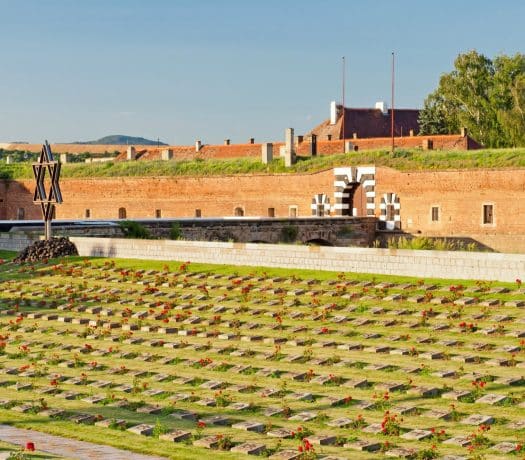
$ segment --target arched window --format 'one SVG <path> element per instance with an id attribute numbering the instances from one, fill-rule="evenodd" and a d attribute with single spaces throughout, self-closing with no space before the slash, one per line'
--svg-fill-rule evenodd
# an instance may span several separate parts
<path id="1" fill-rule="evenodd" d="M 118 218 L 121 219 L 126 219 L 127 217 L 127 215 L 126 208 L 122 207 L 118 209 Z"/>
<path id="2" fill-rule="evenodd" d="M 244 215 L 244 211 L 242 207 L 236 207 L 234 211 L 234 216 L 239 217 L 245 216 Z"/>

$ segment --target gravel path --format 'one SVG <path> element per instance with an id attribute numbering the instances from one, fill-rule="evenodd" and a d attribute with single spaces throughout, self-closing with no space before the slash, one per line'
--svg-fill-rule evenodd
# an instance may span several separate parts
<path id="1" fill-rule="evenodd" d="M 62 437 L 48 434 L 37 431 L 17 428 L 7 425 L 0 425 L 0 440 L 25 447 L 26 442 L 34 442 L 36 450 L 73 459 L 86 460 L 167 460 L 163 457 L 151 456 L 131 452 L 108 446 L 106 446 Z"/>

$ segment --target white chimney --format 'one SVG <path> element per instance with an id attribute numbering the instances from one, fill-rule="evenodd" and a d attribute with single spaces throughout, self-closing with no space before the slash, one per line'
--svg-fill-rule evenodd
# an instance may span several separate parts
<path id="1" fill-rule="evenodd" d="M 386 102 L 382 101 L 378 101 L 375 105 L 375 109 L 380 109 L 383 115 L 387 115 L 388 113 L 388 106 Z"/>
<path id="2" fill-rule="evenodd" d="M 335 125 L 337 121 L 337 106 L 336 101 L 331 101 L 330 106 L 330 123 L 331 125 Z"/>

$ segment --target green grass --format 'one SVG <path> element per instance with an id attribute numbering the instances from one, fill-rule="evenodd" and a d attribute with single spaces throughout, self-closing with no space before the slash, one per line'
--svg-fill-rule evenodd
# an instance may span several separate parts
<path id="1" fill-rule="evenodd" d="M 50 454 L 36 451 L 32 452 L 23 451 L 21 447 L 16 445 L 0 441 L 0 454 L 4 454 L 6 452 L 10 452 L 14 458 L 19 458 L 25 460 L 38 460 L 36 459 L 45 460 L 43 459 L 55 460 L 59 459 L 63 460 L 67 460 L 67 457 L 57 456 Z M 19 457 L 15 457 L 18 453 Z"/>
<path id="2" fill-rule="evenodd" d="M 455 361 L 453 356 L 475 354 L 481 361 L 512 356 L 503 346 L 519 346 L 512 360 L 525 363 L 524 348 L 519 339 L 506 334 L 522 330 L 525 309 L 504 305 L 504 301 L 524 299 L 525 293 L 514 283 L 438 280 L 270 268 L 238 267 L 166 261 L 91 259 L 77 257 L 42 265 L 0 265 L 0 333 L 7 345 L 0 357 L 0 398 L 40 405 L 41 398 L 50 406 L 71 414 L 86 413 L 109 419 L 123 418 L 131 425 L 140 423 L 157 424 L 157 432 L 167 429 L 183 429 L 199 436 L 195 422 L 176 420 L 169 412 L 182 409 L 197 412 L 200 416 L 225 415 L 236 421 L 251 420 L 296 431 L 299 425 L 315 434 L 333 434 L 342 439 L 367 439 L 408 447 L 423 453 L 436 443 L 438 454 L 469 455 L 465 448 L 444 444 L 443 440 L 409 441 L 397 435 L 365 433 L 359 427 L 359 415 L 366 425 L 382 422 L 386 409 L 395 414 L 399 405 L 415 404 L 421 414 L 404 414 L 399 421 L 400 434 L 414 428 L 446 430 L 446 437 L 471 434 L 476 428 L 459 423 L 465 416 L 477 413 L 492 415 L 497 420 L 485 437 L 493 444 L 503 441 L 524 442 L 525 430 L 511 430 L 506 424 L 523 419 L 524 385 L 511 386 L 494 381 L 498 378 L 522 376 L 522 368 Z M 0 408 L 1 421 L 54 434 L 177 459 L 196 459 L 205 457 L 249 459 L 245 455 L 198 448 L 189 443 L 172 443 L 111 428 L 75 424 L 65 419 L 50 419 L 37 413 L 22 414 L 9 408 Z M 501 406 L 476 403 L 473 398 L 455 402 L 438 397 L 423 397 L 408 391 L 412 386 L 436 386 L 440 392 L 452 389 L 473 390 L 471 372 L 481 372 L 488 383 L 479 393 L 506 394 L 509 399 Z M 137 330 L 130 334 L 122 330 L 35 318 L 15 319 L 31 313 L 52 313 L 60 316 L 147 326 L 168 326 L 187 331 L 190 335 L 164 334 Z M 201 434 L 230 436 L 236 444 L 249 440 L 265 444 L 269 450 L 284 448 L 298 449 L 299 439 L 286 439 L 279 443 L 268 435 L 208 425 Z M 80 399 L 67 400 L 35 391 L 49 388 L 55 374 L 76 378 L 84 372 L 88 385 L 60 382 L 57 390 L 81 393 Z M 316 452 L 355 459 L 383 458 L 381 454 L 372 454 L 335 446 L 316 446 Z M 281 416 L 267 417 L 262 412 L 270 406 L 289 408 L 292 416 L 304 411 L 315 411 L 317 418 L 304 423 Z M 134 405 L 159 404 L 163 412 L 151 415 L 105 404 L 114 398 Z M 460 296 L 500 300 L 498 307 L 457 306 L 451 302 Z M 199 384 L 213 380 L 248 386 L 246 393 L 225 387 L 221 395 Z M 365 347 L 385 345 L 415 351 L 408 355 L 373 353 Z M 451 420 L 438 420 L 424 416 L 430 409 L 449 409 L 452 402 L 455 407 Z M 477 330 L 498 325 L 502 328 L 489 335 L 461 330 L 460 323 L 475 323 Z M 327 426 L 329 419 L 348 417 L 357 423 L 344 429 Z M 341 344 L 361 343 L 366 349 L 346 350 L 320 344 L 326 340 Z M 361 388 L 340 387 L 340 382 L 366 377 L 371 384 Z M 229 400 L 251 404 L 249 410 L 238 412 L 223 406 Z M 83 307 L 110 308 L 114 314 L 108 317 L 83 311 Z M 393 382 L 403 384 L 402 388 L 389 392 L 388 400 L 378 385 Z M 148 373 L 141 377 L 108 372 L 119 367 Z M 281 345 L 244 339 L 258 335 L 268 339 L 286 339 Z M 1 372 L 5 368 L 35 371 L 35 376 L 25 376 Z M 235 333 L 233 341 L 193 334 Z M 204 407 L 195 402 L 203 397 L 216 399 L 219 407 Z M 352 397 L 348 402 L 332 407 L 326 397 Z M 311 392 L 313 401 L 292 399 L 293 392 Z M 105 403 L 90 404 L 81 398 L 101 394 Z M 88 384 L 96 380 L 111 381 L 111 388 L 97 388 Z M 177 343 L 177 349 L 147 343 L 152 340 Z M 423 352 L 443 352 L 443 359 L 425 359 Z M 18 390 L 11 387 L 16 382 L 33 384 L 32 390 Z M 148 396 L 143 386 L 167 392 L 161 396 Z M 264 388 L 273 388 L 280 393 L 272 397 L 259 396 Z M 369 409 L 357 408 L 355 401 L 370 401 L 376 405 Z M 286 372 L 305 373 L 303 381 L 287 377 Z M 173 402 L 175 393 L 187 393 L 189 400 Z M 436 377 L 435 372 L 454 370 L 454 377 Z M 445 304 L 432 304 L 429 300 L 441 296 L 449 298 Z M 335 376 L 325 384 L 313 381 L 317 376 Z M 408 298 L 417 295 L 425 296 L 422 303 L 410 303 Z M 128 311 L 146 314 L 142 319 L 126 317 Z M 124 343 L 128 336 L 145 340 L 139 344 Z M 235 373 L 231 366 L 251 366 L 245 372 Z M 127 383 L 135 389 L 127 394 L 118 387 Z M 478 450 L 481 455 L 494 454 L 486 445 Z M 401 294 L 400 301 L 387 300 L 389 294 Z M 168 381 L 155 380 L 156 374 L 167 374 Z M 77 362 L 76 367 L 59 366 L 69 360 Z M 509 292 L 488 292 L 495 287 L 506 288 Z M 194 324 L 184 322 L 188 317 L 201 319 Z M 183 377 L 194 378 L 194 382 L 176 382 Z M 491 346 L 487 349 L 475 349 L 480 342 Z M 459 344 L 445 345 L 443 340 L 457 340 Z M 336 322 L 336 316 L 346 316 L 346 322 Z M 408 373 L 406 367 L 415 367 L 420 372 Z M 435 284 L 435 290 L 425 291 L 427 284 Z M 384 370 L 367 367 L 388 364 Z M 496 315 L 506 315 L 510 318 L 497 321 Z M 257 373 L 269 367 L 268 375 Z M 268 289 L 282 288 L 281 294 Z M 291 293 L 299 288 L 309 292 Z"/>
<path id="3" fill-rule="evenodd" d="M 285 168 L 283 159 L 276 159 L 268 165 L 264 165 L 256 158 L 189 160 L 167 162 L 163 161 L 112 162 L 83 164 L 63 164 L 61 175 L 66 178 L 100 177 L 155 176 L 200 176 L 260 173 L 312 173 L 339 166 L 370 164 L 385 166 L 404 171 L 413 170 L 432 170 L 494 168 L 525 168 L 525 148 L 516 149 L 489 149 L 466 151 L 425 151 L 418 149 L 409 150 L 399 149 L 392 156 L 389 151 L 381 150 L 365 151 L 309 158 L 300 156 L 297 163 L 291 168 Z M 0 167 L 0 179 L 28 179 L 34 177 L 30 163 L 19 163 L 7 165 L 2 163 Z"/>

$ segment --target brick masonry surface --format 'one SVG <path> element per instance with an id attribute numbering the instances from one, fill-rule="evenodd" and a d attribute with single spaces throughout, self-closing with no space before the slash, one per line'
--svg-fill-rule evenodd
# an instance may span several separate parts
<path id="1" fill-rule="evenodd" d="M 90 219 L 116 219 L 124 209 L 127 219 L 155 218 L 159 212 L 162 218 L 194 217 L 198 209 L 202 217 L 234 216 L 236 209 L 241 209 L 246 217 L 268 217 L 270 210 L 275 217 L 289 217 L 292 211 L 299 217 L 312 216 L 312 199 L 323 193 L 333 206 L 332 215 L 337 214 L 337 207 L 343 205 L 337 202 L 337 177 L 332 169 L 320 172 L 309 174 L 250 174 L 231 176 L 189 177 L 146 177 L 63 179 L 61 185 L 65 202 L 57 208 L 57 219 L 84 219 L 89 210 Z M 508 252 L 525 252 L 525 168 L 430 171 L 399 171 L 384 167 L 376 167 L 373 182 L 370 177 L 357 187 L 352 205 L 347 208 L 356 208 L 358 217 L 369 213 L 380 219 L 382 198 L 396 195 L 394 227 L 410 235 L 469 238 L 495 251 Z M 40 219 L 40 209 L 32 203 L 34 184 L 32 180 L 8 181 L 0 181 L 0 199 L 4 200 L 0 210 L 0 219 L 16 219 L 21 210 L 26 219 Z M 486 204 L 493 207 L 493 220 L 490 224 L 483 221 L 483 208 Z M 432 208 L 436 208 L 438 218 L 433 220 Z M 353 169 L 364 170 L 365 165 Z"/>
<path id="2" fill-rule="evenodd" d="M 443 251 L 418 251 L 368 248 L 355 248 L 237 243 L 173 241 L 167 240 L 135 240 L 125 239 L 72 237 L 71 240 L 77 247 L 81 256 L 102 256 L 124 258 L 188 261 L 206 263 L 321 270 L 439 278 L 514 281 L 518 278 L 525 279 L 525 255 L 496 253 L 455 252 Z"/>

